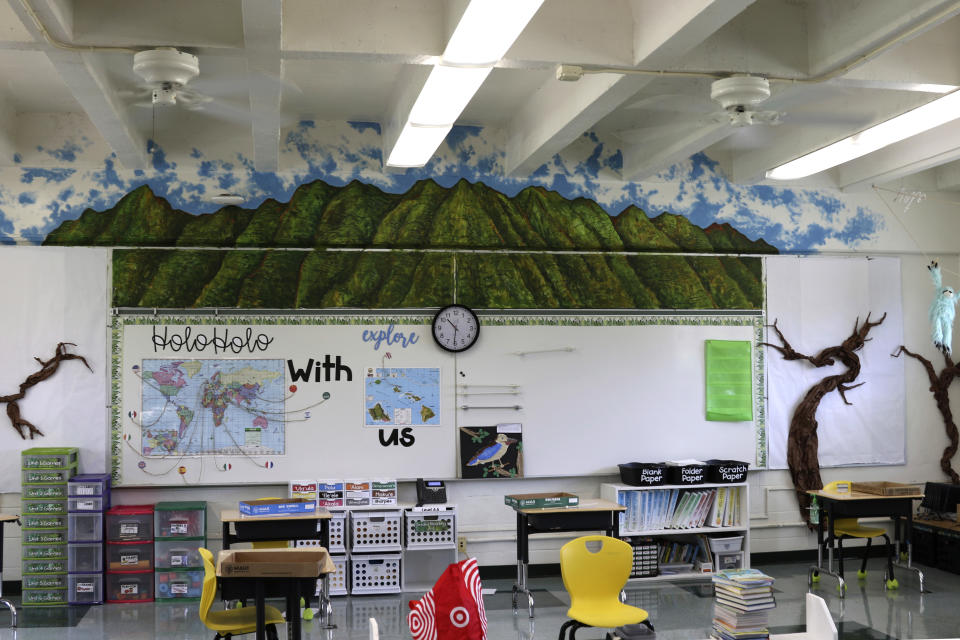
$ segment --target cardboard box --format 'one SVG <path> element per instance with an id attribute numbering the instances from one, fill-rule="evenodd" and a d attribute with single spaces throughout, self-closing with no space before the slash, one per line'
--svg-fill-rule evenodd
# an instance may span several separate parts
<path id="1" fill-rule="evenodd" d="M 336 571 L 336 567 L 326 550 L 321 548 L 292 548 L 290 549 L 252 549 L 220 551 L 217 558 L 217 575 L 223 577 L 317 577 L 325 573 L 332 573 Z"/>
<path id="2" fill-rule="evenodd" d="M 898 496 L 919 495 L 923 495 L 923 487 L 915 484 L 907 484 L 892 482 L 883 481 L 879 482 L 852 482 L 853 490 L 865 493 L 886 496 Z"/>
<path id="3" fill-rule="evenodd" d="M 302 498 L 264 498 L 238 502 L 240 515 L 247 516 L 303 515 L 316 513 L 316 501 Z"/>
<path id="4" fill-rule="evenodd" d="M 575 494 L 565 493 L 543 493 L 506 495 L 504 499 L 506 504 L 515 509 L 540 508 L 553 508 L 574 507 L 579 504 L 579 498 Z"/>

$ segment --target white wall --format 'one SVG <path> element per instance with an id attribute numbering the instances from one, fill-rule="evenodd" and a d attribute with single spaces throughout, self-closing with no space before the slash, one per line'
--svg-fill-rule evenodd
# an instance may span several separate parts
<path id="1" fill-rule="evenodd" d="M 504 493 L 555 491 L 569 491 L 584 497 L 599 497 L 599 483 L 616 481 L 616 477 L 576 477 L 572 478 L 454 481 L 449 483 L 448 498 L 460 506 L 460 532 L 467 537 L 469 554 L 477 557 L 482 565 L 511 565 L 515 563 L 515 514 L 502 503 Z M 824 482 L 839 479 L 918 482 L 947 480 L 938 467 L 940 456 L 947 443 L 943 422 L 929 391 L 926 374 L 915 360 L 909 358 L 906 362 L 907 443 L 907 465 L 877 467 L 865 466 L 823 470 Z M 801 525 L 788 471 L 751 471 L 750 475 L 752 552 L 790 551 L 815 548 L 815 536 Z M 121 488 L 114 491 L 114 504 L 137 504 L 173 500 L 206 500 L 209 504 L 209 546 L 218 549 L 221 527 L 218 515 L 222 509 L 235 508 L 239 499 L 284 494 L 286 485 L 261 485 L 244 487 L 197 487 Z M 932 289 L 925 266 L 927 261 L 924 256 L 903 254 L 901 271 L 904 317 L 904 339 L 907 347 L 922 354 L 940 368 L 942 360 L 930 344 L 926 315 Z M 19 529 L 8 525 L 4 532 L 4 579 L 15 580 L 20 578 Z M 540 537 L 531 540 L 531 560 L 535 563 L 557 563 L 559 546 L 572 537 L 560 534 Z M 1 493 L 0 513 L 18 513 L 20 497 L 18 493 Z M 960 259 L 956 256 L 939 256 L 946 269 L 960 273 Z M 401 486 L 401 500 L 411 502 L 416 498 L 412 484 L 406 483 Z M 2 464 L 16 464 L 20 449 L 3 451 Z M 102 471 L 87 459 L 83 471 Z M 853 390 L 848 398 L 855 403 L 858 395 Z"/>

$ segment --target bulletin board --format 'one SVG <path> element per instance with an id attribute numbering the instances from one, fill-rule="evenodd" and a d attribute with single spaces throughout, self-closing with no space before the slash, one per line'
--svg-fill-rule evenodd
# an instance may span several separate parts
<path id="1" fill-rule="evenodd" d="M 525 477 L 614 474 L 618 462 L 688 458 L 732 458 L 764 466 L 766 445 L 761 401 L 762 373 L 758 345 L 763 323 L 761 315 L 502 315 L 480 312 L 480 338 L 472 349 L 457 355 L 439 349 L 430 336 L 431 313 L 280 315 L 117 315 L 112 322 L 112 455 L 115 483 L 127 485 L 278 483 L 297 478 L 416 477 L 455 478 L 458 472 L 458 427 L 520 423 Z M 704 340 L 749 340 L 753 345 L 755 419 L 750 422 L 709 422 L 705 420 Z"/>

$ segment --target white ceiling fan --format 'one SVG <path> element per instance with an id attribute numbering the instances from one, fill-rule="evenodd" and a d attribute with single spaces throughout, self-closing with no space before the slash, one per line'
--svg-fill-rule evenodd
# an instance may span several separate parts
<path id="1" fill-rule="evenodd" d="M 189 109 L 199 108 L 202 104 L 213 99 L 186 87 L 188 83 L 199 75 L 199 61 L 196 56 L 170 47 L 139 51 L 134 55 L 133 70 L 146 83 L 137 91 L 126 93 L 145 103 L 149 98 L 149 105 L 155 107 L 169 107 L 180 105 Z"/>
<path id="2" fill-rule="evenodd" d="M 664 93 L 642 97 L 626 107 L 627 110 L 643 111 L 642 126 L 624 127 L 617 132 L 620 137 L 629 142 L 642 142 L 689 134 L 698 130 L 711 131 L 711 139 L 717 140 L 741 130 L 759 125 L 774 126 L 786 123 L 797 124 L 856 126 L 862 124 L 860 118 L 807 107 L 801 114 L 761 108 L 771 97 L 770 83 L 766 78 L 752 75 L 733 75 L 712 82 L 710 86 L 710 101 L 703 95 Z M 780 106 L 795 102 L 798 96 L 795 91 L 785 100 L 783 92 L 770 101 Z M 637 122 L 640 118 L 635 117 L 632 121 Z"/>
<path id="3" fill-rule="evenodd" d="M 133 70 L 144 82 L 135 90 L 119 92 L 122 96 L 132 99 L 132 105 L 155 109 L 176 107 L 192 111 L 199 111 L 216 118 L 247 124 L 255 118 L 272 120 L 279 126 L 290 124 L 296 119 L 283 113 L 253 115 L 246 100 L 247 90 L 269 87 L 274 89 L 278 86 L 285 90 L 300 91 L 297 86 L 279 77 L 263 73 L 252 73 L 230 78 L 203 78 L 202 91 L 188 85 L 200 76 L 199 59 L 194 55 L 169 46 L 137 52 L 134 56 Z M 236 102 L 211 95 L 220 92 L 235 93 L 240 100 Z"/>

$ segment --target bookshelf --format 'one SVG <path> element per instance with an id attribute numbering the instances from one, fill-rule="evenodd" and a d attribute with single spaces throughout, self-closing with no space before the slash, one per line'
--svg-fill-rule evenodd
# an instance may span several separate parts
<path id="1" fill-rule="evenodd" d="M 606 483 L 601 485 L 601 498 L 629 507 L 620 516 L 620 536 L 624 538 L 644 537 L 659 543 L 675 542 L 691 544 L 703 538 L 742 536 L 743 568 L 750 568 L 749 491 L 747 482 L 739 483 L 684 485 L 666 485 L 646 487 Z M 631 578 L 631 581 L 710 580 L 712 574 L 699 572 L 692 568 L 671 573 L 661 573 L 655 576 Z"/>

